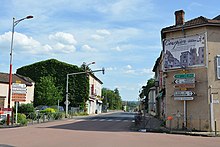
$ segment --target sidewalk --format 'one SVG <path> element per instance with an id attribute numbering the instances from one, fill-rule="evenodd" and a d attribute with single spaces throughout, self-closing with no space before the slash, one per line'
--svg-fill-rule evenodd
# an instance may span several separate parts
<path id="1" fill-rule="evenodd" d="M 218 131 L 216 135 L 215 132 L 200 132 L 185 130 L 173 130 L 164 126 L 164 122 L 153 116 L 148 114 L 146 114 L 145 118 L 143 115 L 141 123 L 137 126 L 135 126 L 135 128 L 137 131 L 144 132 L 149 132 L 160 133 L 175 134 L 186 135 L 199 136 L 212 137 L 216 137 L 216 136 L 220 137 L 220 135 Z"/>

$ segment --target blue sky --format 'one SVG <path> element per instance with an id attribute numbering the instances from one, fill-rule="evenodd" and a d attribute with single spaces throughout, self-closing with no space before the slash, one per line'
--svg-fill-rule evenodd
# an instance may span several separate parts
<path id="1" fill-rule="evenodd" d="M 13 57 L 13 73 L 17 68 L 40 61 L 53 58 L 57 59 L 61 61 L 80 66 L 84 62 L 90 63 L 95 60 L 96 64 L 89 67 L 94 70 L 105 67 L 106 71 L 105 75 L 98 73 L 95 74 L 104 82 L 103 87 L 111 89 L 118 88 L 123 100 L 138 100 L 138 94 L 141 87 L 146 84 L 147 80 L 153 77 L 152 69 L 156 60 L 160 53 L 161 49 L 160 31 L 163 28 L 174 24 L 174 11 L 182 9 L 185 11 L 185 21 L 201 16 L 212 18 L 220 14 L 219 3 L 217 0 L 210 1 L 198 0 L 191 1 L 159 0 L 50 0 L 2 0 L 0 4 L 0 72 L 9 72 L 9 57 L 11 36 L 12 18 L 20 19 L 29 15 L 34 15 L 33 19 L 20 22 L 15 29 L 15 35 Z"/>

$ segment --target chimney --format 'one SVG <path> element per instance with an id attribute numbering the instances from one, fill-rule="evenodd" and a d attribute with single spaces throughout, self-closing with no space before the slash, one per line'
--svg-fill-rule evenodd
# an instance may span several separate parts
<path id="1" fill-rule="evenodd" d="M 178 10 L 180 11 L 175 11 L 175 22 L 176 24 L 174 25 L 183 25 L 184 23 L 184 18 L 185 12 L 182 10 Z"/>

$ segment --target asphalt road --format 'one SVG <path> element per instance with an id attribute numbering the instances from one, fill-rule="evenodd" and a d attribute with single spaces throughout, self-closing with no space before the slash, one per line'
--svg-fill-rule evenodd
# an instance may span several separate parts
<path id="1" fill-rule="evenodd" d="M 82 117 L 74 119 L 65 120 L 53 122 L 45 123 L 24 127 L 14 128 L 0 129 L 0 146 L 9 145 L 7 146 L 30 147 L 147 147 L 189 147 L 220 147 L 220 138 L 210 137 L 206 137 L 190 136 L 167 134 L 159 133 L 155 133 L 131 132 L 129 128 L 134 118 L 133 115 L 134 114 L 121 112 L 119 113 L 105 114 L 88 117 Z"/>

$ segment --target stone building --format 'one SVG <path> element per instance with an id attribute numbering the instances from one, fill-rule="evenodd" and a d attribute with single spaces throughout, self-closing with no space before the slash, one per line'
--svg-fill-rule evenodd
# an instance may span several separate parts
<path id="1" fill-rule="evenodd" d="M 164 105 L 162 109 L 164 109 L 166 125 L 169 126 L 170 120 L 166 119 L 168 116 L 172 116 L 172 127 L 177 128 L 192 129 L 196 130 L 213 131 L 215 128 L 215 122 L 217 125 L 217 130 L 220 131 L 220 105 L 219 101 L 220 95 L 220 16 L 210 19 L 201 16 L 185 22 L 185 13 L 183 10 L 175 11 L 175 25 L 163 28 L 161 31 L 161 37 L 163 45 L 163 49 L 161 57 L 157 60 L 163 63 L 162 65 L 156 63 L 153 70 L 157 76 L 157 80 L 163 80 L 159 89 L 161 91 L 164 86 L 165 92 L 163 99 Z M 161 94 L 158 90 L 156 94 Z M 161 113 L 159 110 L 159 114 L 161 117 Z M 157 104 L 161 106 L 161 103 Z M 157 97 L 158 100 L 159 95 Z"/>

